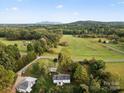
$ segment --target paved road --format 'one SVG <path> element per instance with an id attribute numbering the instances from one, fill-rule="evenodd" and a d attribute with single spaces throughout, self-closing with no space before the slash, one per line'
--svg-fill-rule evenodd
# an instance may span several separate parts
<path id="1" fill-rule="evenodd" d="M 16 87 L 20 82 L 20 81 L 24 79 L 24 77 L 22 77 L 22 73 L 26 71 L 28 68 L 29 67 L 33 64 L 35 63 L 40 59 L 54 59 L 56 57 L 46 56 L 41 56 L 37 57 L 34 61 L 31 62 L 23 68 L 16 73 L 17 74 L 17 78 L 15 83 L 12 88 L 12 93 L 16 93 Z"/>

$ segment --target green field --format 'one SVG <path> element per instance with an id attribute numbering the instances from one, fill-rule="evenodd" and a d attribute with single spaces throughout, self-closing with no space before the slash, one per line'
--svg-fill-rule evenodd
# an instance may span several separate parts
<path id="1" fill-rule="evenodd" d="M 123 62 L 124 58 L 124 54 L 119 53 L 115 51 L 109 49 L 102 45 L 103 44 L 98 43 L 98 39 L 88 38 L 77 38 L 70 35 L 65 35 L 61 38 L 60 42 L 67 41 L 69 44 L 70 45 L 65 48 L 69 49 L 71 53 L 72 59 L 77 60 L 81 60 L 86 58 L 89 59 L 93 58 L 100 59 L 107 61 L 113 62 L 114 60 L 119 61 L 117 60 L 122 60 Z M 23 40 L 9 41 L 4 38 L 0 38 L 0 41 L 7 45 L 12 44 L 12 45 L 14 44 L 18 44 L 18 48 L 19 48 L 22 54 L 26 52 L 26 46 L 24 46 L 24 42 Z M 53 49 L 54 53 L 50 54 L 51 53 L 46 53 L 43 55 L 49 55 L 53 56 L 58 54 L 61 50 L 64 47 L 58 46 L 58 48 L 55 48 Z M 105 44 L 108 45 L 119 50 L 124 51 L 124 44 L 119 44 L 113 45 L 115 44 L 111 45 L 113 44 Z"/>
<path id="2" fill-rule="evenodd" d="M 111 63 L 107 63 L 106 65 L 107 69 L 107 71 L 109 71 L 114 74 L 118 74 L 120 78 L 120 85 L 123 89 L 124 87 L 124 62 L 121 63 L 115 62 Z"/>
<path id="3" fill-rule="evenodd" d="M 118 44 L 109 44 L 109 46 L 116 48 L 120 50 L 124 51 L 124 43 L 120 43 Z"/>
<path id="4" fill-rule="evenodd" d="M 7 40 L 4 38 L 0 38 L 0 42 L 4 43 L 6 45 L 12 45 L 17 44 L 19 49 L 20 50 L 22 54 L 26 53 L 26 46 L 24 46 L 24 41 L 26 40 L 19 40 L 11 41 Z"/>
<path id="5" fill-rule="evenodd" d="M 78 60 L 87 58 L 88 59 L 94 58 L 99 59 L 107 60 L 111 61 L 116 60 L 124 59 L 124 54 L 119 53 L 115 51 L 109 49 L 102 45 L 103 44 L 98 43 L 98 39 L 88 38 L 78 38 L 68 35 L 66 35 L 62 37 L 61 42 L 66 41 L 69 43 L 69 46 L 65 47 L 68 48 L 70 51 L 73 59 L 77 59 Z M 62 47 L 59 47 L 60 48 L 56 50 L 60 51 Z"/>

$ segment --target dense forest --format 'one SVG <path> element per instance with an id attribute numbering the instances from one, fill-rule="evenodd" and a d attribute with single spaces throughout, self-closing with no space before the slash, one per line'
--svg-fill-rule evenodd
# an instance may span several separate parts
<path id="1" fill-rule="evenodd" d="M 60 34 L 66 34 L 77 35 L 81 37 L 106 37 L 118 39 L 119 37 L 123 37 L 124 35 L 124 23 L 122 22 L 105 22 L 89 21 L 78 21 L 76 22 L 65 24 L 52 25 L 52 24 L 47 25 L 43 24 L 39 25 L 41 24 L 19 25 L 0 25 L 0 37 L 6 37 L 7 39 L 14 40 L 18 39 L 25 40 L 37 39 L 41 38 L 42 34 L 44 34 L 54 32 Z"/>
<path id="2" fill-rule="evenodd" d="M 70 24 L 57 25 L 45 26 L 50 30 L 52 30 L 53 29 L 57 31 L 63 31 L 64 35 L 65 34 L 80 35 L 81 37 L 81 35 L 85 37 L 89 36 L 90 37 L 99 37 L 97 36 L 102 37 L 102 36 L 109 37 L 120 37 L 124 36 L 124 24 L 120 22 L 121 23 L 112 22 L 114 23 L 110 22 L 103 22 L 87 21 L 77 21 L 79 22 L 68 23 Z"/>

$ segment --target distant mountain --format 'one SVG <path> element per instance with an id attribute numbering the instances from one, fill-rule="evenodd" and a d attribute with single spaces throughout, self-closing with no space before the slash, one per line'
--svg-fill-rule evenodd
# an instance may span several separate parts
<path id="1" fill-rule="evenodd" d="M 58 22 L 54 22 L 46 21 L 42 21 L 44 22 L 39 22 L 36 24 L 47 25 L 52 25 L 61 24 L 63 23 Z"/>
<path id="2" fill-rule="evenodd" d="M 70 23 L 68 24 L 77 25 L 85 25 L 89 24 L 90 25 L 95 24 L 99 24 L 112 25 L 114 26 L 119 25 L 124 25 L 124 22 L 113 22 L 115 21 L 111 22 L 107 22 L 95 21 L 77 21 L 75 22 Z"/>

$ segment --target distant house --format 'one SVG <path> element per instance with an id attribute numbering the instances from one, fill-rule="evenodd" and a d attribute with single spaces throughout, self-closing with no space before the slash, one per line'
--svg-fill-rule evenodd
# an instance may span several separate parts
<path id="1" fill-rule="evenodd" d="M 46 39 L 45 38 L 41 38 L 41 40 L 46 42 Z"/>
<path id="2" fill-rule="evenodd" d="M 112 91 L 120 89 L 120 83 L 116 81 L 112 81 L 114 82 L 111 82 L 111 90 L 114 90 Z"/>
<path id="3" fill-rule="evenodd" d="M 120 88 L 120 83 L 117 81 L 108 82 L 104 81 L 103 84 L 106 86 L 110 86 L 110 89 L 113 91 L 121 89 Z"/>
<path id="4" fill-rule="evenodd" d="M 26 46 L 32 42 L 30 41 L 23 41 L 24 46 Z"/>
<path id="5" fill-rule="evenodd" d="M 53 78 L 53 83 L 58 85 L 61 86 L 65 84 L 69 84 L 70 82 L 70 75 L 66 74 L 57 74 L 59 75 L 54 75 Z"/>
<path id="6" fill-rule="evenodd" d="M 103 42 L 103 43 L 108 44 L 110 43 L 108 42 L 110 41 L 106 40 L 104 41 Z"/>
<path id="7" fill-rule="evenodd" d="M 32 90 L 32 88 L 35 83 L 37 79 L 32 77 L 25 77 L 21 82 L 16 88 L 18 92 L 25 93 L 30 93 Z"/>

